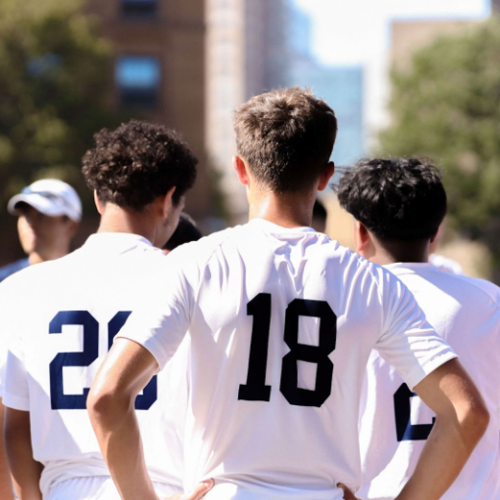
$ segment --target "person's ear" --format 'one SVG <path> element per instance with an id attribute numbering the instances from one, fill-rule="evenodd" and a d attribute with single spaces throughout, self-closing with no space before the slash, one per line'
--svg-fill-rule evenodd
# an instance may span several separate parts
<path id="1" fill-rule="evenodd" d="M 73 238 L 77 232 L 79 227 L 79 222 L 70 219 L 70 223 L 68 233 L 70 234 L 71 238 Z"/>
<path id="2" fill-rule="evenodd" d="M 95 205 L 99 214 L 102 215 L 103 213 L 104 206 L 103 205 L 97 194 L 97 192 L 95 189 L 93 195 L 94 195 L 94 199 Z"/>
<path id="3" fill-rule="evenodd" d="M 164 219 L 168 218 L 171 212 L 174 205 L 173 199 L 173 195 L 176 189 L 175 185 L 168 190 L 163 199 L 162 206 L 162 214 Z"/>
<path id="4" fill-rule="evenodd" d="M 360 221 L 356 220 L 355 222 L 354 235 L 355 247 L 355 251 L 359 253 L 360 255 L 364 255 L 367 251 L 370 245 L 371 241 L 369 233 L 367 229 Z"/>
<path id="5" fill-rule="evenodd" d="M 328 162 L 320 176 L 318 185 L 317 189 L 318 191 L 322 191 L 327 187 L 329 182 L 335 171 L 335 167 L 334 162 Z"/>
<path id="6" fill-rule="evenodd" d="M 235 155 L 233 158 L 233 167 L 236 171 L 239 180 L 242 185 L 247 186 L 250 184 L 247 168 L 245 162 L 241 156 Z"/>

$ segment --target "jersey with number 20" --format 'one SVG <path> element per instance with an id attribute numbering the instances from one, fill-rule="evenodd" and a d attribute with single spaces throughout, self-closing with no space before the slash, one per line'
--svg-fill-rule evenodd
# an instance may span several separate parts
<path id="1" fill-rule="evenodd" d="M 392 272 L 408 287 L 436 330 L 457 352 L 462 363 L 478 387 L 490 412 L 490 422 L 485 434 L 478 444 L 458 477 L 446 493 L 442 496 L 442 500 L 500 500 L 500 442 L 499 438 L 500 372 L 500 289 L 487 281 L 453 274 L 439 269 L 429 263 L 399 263 L 385 266 Z M 413 472 L 418 459 L 433 426 L 435 415 L 408 387 L 398 373 L 374 351 L 370 356 L 367 372 L 360 423 L 361 452 L 364 484 L 358 495 L 369 500 L 390 500 L 397 496 Z"/>
<path id="2" fill-rule="evenodd" d="M 258 218 L 245 225 L 223 231 L 175 250 L 151 278 L 151 284 L 159 280 L 170 283 L 164 294 L 155 296 L 145 287 L 148 306 L 135 309 L 119 336 L 131 339 L 145 346 L 163 368 L 188 331 L 191 339 L 190 384 L 185 447 L 185 489 L 204 478 L 215 477 L 216 487 L 206 496 L 207 500 L 255 500 L 265 498 L 276 500 L 339 500 L 343 492 L 335 486 L 339 481 L 355 489 L 361 484 L 357 420 L 365 365 L 372 348 L 378 349 L 389 362 L 394 363 L 411 388 L 442 363 L 454 357 L 454 352 L 429 326 L 411 294 L 393 275 L 307 227 L 287 229 Z"/>
<path id="3" fill-rule="evenodd" d="M 34 458 L 44 464 L 41 482 L 42 492 L 46 495 L 50 488 L 67 479 L 109 475 L 86 411 L 86 398 L 94 376 L 116 335 L 144 298 L 146 285 L 153 287 L 148 291 L 161 296 L 170 284 L 159 281 L 149 282 L 149 277 L 167 256 L 140 236 L 123 233 L 99 233 L 90 237 L 82 248 L 63 258 L 31 267 L 7 279 L 0 287 L 0 327 L 3 336 L 12 338 L 3 385 L 5 406 L 30 412 L 32 442 Z M 181 441 L 186 404 L 186 361 L 182 348 L 169 371 L 154 377 L 135 402 L 139 423 L 143 432 L 147 465 L 153 481 L 169 486 L 172 493 L 182 489 L 182 454 Z M 170 389 L 170 384 L 175 385 L 175 394 Z M 80 498 L 76 490 L 72 498 Z M 163 406 L 168 398 L 168 407 Z"/>

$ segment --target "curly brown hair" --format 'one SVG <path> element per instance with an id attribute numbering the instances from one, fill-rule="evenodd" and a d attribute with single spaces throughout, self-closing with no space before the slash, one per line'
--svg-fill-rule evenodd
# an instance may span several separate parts
<path id="1" fill-rule="evenodd" d="M 235 126 L 237 151 L 247 162 L 256 179 L 276 192 L 298 191 L 313 184 L 330 159 L 337 132 L 337 122 L 334 112 L 325 101 L 317 98 L 308 90 L 297 87 L 289 87 L 262 94 L 254 97 L 235 111 Z"/>
<path id="2" fill-rule="evenodd" d="M 103 129 L 94 135 L 95 147 L 86 152 L 83 158 L 83 173 L 88 186 L 96 191 L 101 203 L 110 202 L 122 207 L 126 207 L 139 211 L 158 197 L 166 194 L 171 187 L 176 187 L 172 199 L 176 206 L 185 192 L 193 186 L 196 176 L 196 166 L 198 161 L 189 148 L 179 137 L 176 132 L 163 126 L 142 121 L 133 120 L 123 124 L 115 130 Z"/>

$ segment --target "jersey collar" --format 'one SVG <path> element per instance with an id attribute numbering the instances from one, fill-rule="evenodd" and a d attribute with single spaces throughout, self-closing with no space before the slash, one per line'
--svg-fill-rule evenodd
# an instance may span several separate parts
<path id="1" fill-rule="evenodd" d="M 265 232 L 276 234 L 290 234 L 316 232 L 312 227 L 306 226 L 301 226 L 290 228 L 284 227 L 269 221 L 263 219 L 255 218 L 248 222 L 249 225 L 262 228 Z"/>
<path id="2" fill-rule="evenodd" d="M 83 246 L 87 249 L 92 248 L 96 248 L 102 251 L 111 252 L 120 252 L 128 249 L 134 247 L 145 245 L 149 247 L 153 246 L 149 240 L 140 235 L 129 233 L 107 232 L 91 234 Z"/>

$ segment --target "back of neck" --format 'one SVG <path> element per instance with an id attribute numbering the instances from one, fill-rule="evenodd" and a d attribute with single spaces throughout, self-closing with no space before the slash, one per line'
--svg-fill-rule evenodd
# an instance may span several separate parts
<path id="1" fill-rule="evenodd" d="M 97 233 L 107 232 L 136 234 L 144 237 L 150 241 L 153 241 L 154 235 L 154 228 L 149 217 L 143 212 L 135 212 L 123 209 L 122 207 L 108 203 L 101 214 L 101 219 Z"/>
<path id="2" fill-rule="evenodd" d="M 281 226 L 288 228 L 307 226 L 311 226 L 312 220 L 312 213 L 316 192 L 311 195 L 305 195 L 302 193 L 289 192 L 285 193 L 277 193 L 270 191 L 258 191 L 260 192 L 250 194 L 250 198 L 249 219 L 260 218 Z"/>

